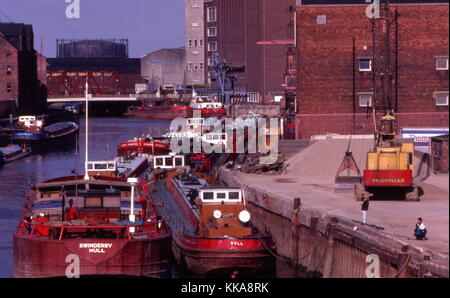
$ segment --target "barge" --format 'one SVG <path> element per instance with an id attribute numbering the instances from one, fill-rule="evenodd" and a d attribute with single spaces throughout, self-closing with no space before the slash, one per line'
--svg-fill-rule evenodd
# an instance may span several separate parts
<path id="1" fill-rule="evenodd" d="M 44 181 L 32 187 L 26 195 L 22 219 L 14 235 L 14 254 L 13 275 L 19 278 L 81 276 L 167 277 L 169 273 L 170 234 L 168 229 L 144 198 L 146 195 L 140 186 L 134 193 L 134 185 L 121 178 L 96 175 L 88 179 L 78 176 L 61 177 Z"/>
<path id="2" fill-rule="evenodd" d="M 183 265 L 191 272 L 201 275 L 208 275 L 229 276 L 237 272 L 241 275 L 269 272 L 273 270 L 275 262 L 272 252 L 275 248 L 269 236 L 260 234 L 256 228 L 251 225 L 250 214 L 247 210 L 243 190 L 219 186 L 212 176 L 197 172 L 188 174 L 185 167 L 176 169 L 160 169 L 154 171 L 155 179 L 154 191 L 151 195 L 152 199 L 156 204 L 158 210 L 170 227 L 172 234 L 172 250 L 178 264 Z"/>

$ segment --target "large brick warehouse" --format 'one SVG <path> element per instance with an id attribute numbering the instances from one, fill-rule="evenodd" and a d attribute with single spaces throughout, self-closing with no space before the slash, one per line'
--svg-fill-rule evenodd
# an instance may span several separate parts
<path id="1" fill-rule="evenodd" d="M 441 128 L 448 127 L 448 96 L 449 88 L 448 69 L 449 13 L 447 1 L 408 1 L 404 0 L 390 1 L 389 9 L 391 18 L 389 51 L 386 46 L 386 24 L 383 19 L 383 12 L 380 19 L 373 21 L 366 16 L 367 1 L 363 0 L 303 0 L 297 8 L 296 37 L 298 82 L 297 87 L 298 110 L 296 120 L 296 138 L 307 139 L 314 135 L 335 134 L 373 134 L 373 119 L 369 116 L 372 106 L 378 107 L 384 97 L 383 93 L 385 85 L 381 86 L 382 67 L 389 53 L 391 62 L 392 86 L 390 90 L 392 107 L 396 112 L 399 130 L 406 127 L 429 128 Z M 385 0 L 381 0 L 383 10 Z M 375 52 L 373 45 L 375 40 Z"/>

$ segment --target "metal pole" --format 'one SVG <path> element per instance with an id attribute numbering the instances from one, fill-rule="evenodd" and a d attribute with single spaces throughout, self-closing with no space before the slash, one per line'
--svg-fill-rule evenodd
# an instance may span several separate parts
<path id="1" fill-rule="evenodd" d="M 88 118 L 89 112 L 88 93 L 88 76 L 86 76 L 85 95 L 86 114 L 85 117 L 85 174 L 84 179 L 87 180 L 89 179 L 88 170 Z"/>

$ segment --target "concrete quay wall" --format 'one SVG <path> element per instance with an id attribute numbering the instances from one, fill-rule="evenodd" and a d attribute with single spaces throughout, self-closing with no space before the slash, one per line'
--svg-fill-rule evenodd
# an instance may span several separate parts
<path id="1" fill-rule="evenodd" d="M 278 104 L 274 105 L 247 104 L 238 105 L 237 103 L 232 105 L 226 105 L 225 107 L 227 111 L 227 116 L 230 117 L 246 116 L 251 112 L 262 115 L 270 117 L 278 117 L 280 112 L 280 107 Z"/>
<path id="2" fill-rule="evenodd" d="M 413 246 L 373 228 L 364 226 L 342 217 L 336 217 L 316 209 L 301 204 L 301 199 L 287 198 L 276 194 L 276 190 L 270 193 L 253 186 L 245 184 L 235 176 L 233 172 L 222 167 L 219 171 L 219 178 L 221 182 L 227 185 L 244 189 L 247 203 L 247 207 L 252 216 L 252 222 L 260 231 L 270 233 L 277 247 L 277 256 L 303 271 L 318 274 L 324 277 L 337 277 L 364 278 L 376 275 L 377 271 L 371 264 L 375 258 L 379 258 L 379 277 L 383 278 L 434 277 L 449 277 L 448 268 L 448 256 L 437 253 L 428 253 L 419 247 Z"/>

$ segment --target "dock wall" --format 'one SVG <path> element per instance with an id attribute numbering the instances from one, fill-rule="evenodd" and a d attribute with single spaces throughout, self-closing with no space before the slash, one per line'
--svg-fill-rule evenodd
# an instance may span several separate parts
<path id="1" fill-rule="evenodd" d="M 227 111 L 227 117 L 233 117 L 244 116 L 249 114 L 250 111 L 256 114 L 264 115 L 270 117 L 278 117 L 280 112 L 280 105 L 271 105 L 249 104 L 241 104 L 243 105 L 236 104 L 231 105 L 226 105 L 225 107 Z"/>
<path id="2" fill-rule="evenodd" d="M 346 278 L 359 278 L 372 277 L 391 278 L 430 277 L 448 277 L 448 256 L 437 253 L 427 253 L 420 248 L 413 246 L 373 228 L 368 228 L 344 218 L 331 216 L 313 208 L 302 205 L 301 198 L 285 198 L 274 194 L 270 194 L 254 187 L 241 183 L 231 171 L 221 167 L 219 174 L 219 178 L 223 184 L 235 187 L 239 187 L 245 190 L 248 211 L 252 214 L 252 222 L 260 231 L 270 233 L 277 247 L 275 255 L 302 271 L 317 274 L 325 277 Z"/>

